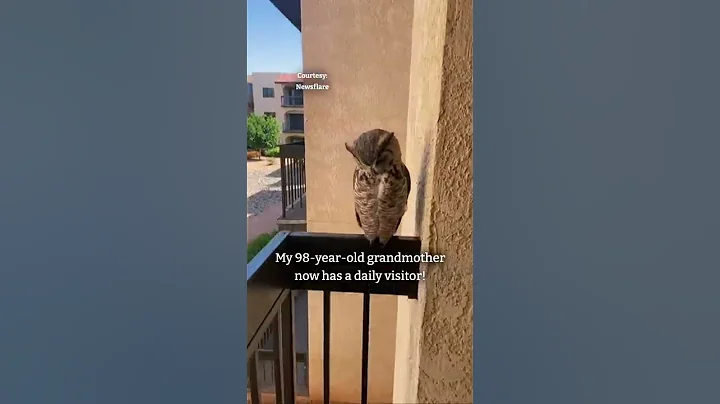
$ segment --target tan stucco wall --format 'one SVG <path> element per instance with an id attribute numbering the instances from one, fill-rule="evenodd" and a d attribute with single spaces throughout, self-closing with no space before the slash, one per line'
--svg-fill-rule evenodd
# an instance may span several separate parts
<path id="1" fill-rule="evenodd" d="M 354 217 L 351 182 L 354 161 L 344 147 L 344 142 L 352 140 L 362 132 L 377 127 L 393 131 L 403 144 L 406 138 L 411 30 L 413 0 L 387 0 L 369 5 L 366 0 L 302 0 L 304 72 L 328 73 L 331 89 L 327 91 L 305 91 L 307 196 L 307 224 L 309 232 L 360 233 Z M 336 294 L 332 299 L 331 330 L 331 399 L 335 402 L 360 402 L 360 394 L 362 299 L 360 295 Z M 369 402 L 386 404 L 392 400 L 397 303 L 397 297 L 375 295 L 371 300 L 369 383 Z M 309 293 L 309 365 L 310 395 L 313 400 L 322 400 L 322 296 L 318 293 Z"/>
<path id="2" fill-rule="evenodd" d="M 447 255 L 444 264 L 425 267 L 428 279 L 420 285 L 420 298 L 416 301 L 402 299 L 398 305 L 397 339 L 394 403 L 472 403 L 472 328 L 473 312 L 472 289 L 473 282 L 472 261 L 472 0 L 415 0 L 408 128 L 407 165 L 416 183 L 403 229 L 408 234 L 421 235 L 424 250 Z"/>
<path id="3" fill-rule="evenodd" d="M 261 72 L 257 73 L 253 73 L 248 79 L 253 83 L 253 99 L 255 106 L 255 114 L 262 115 L 268 112 L 272 112 L 276 113 L 276 117 L 281 117 L 284 112 L 280 102 L 281 102 L 282 89 L 281 85 L 275 83 L 275 79 L 283 73 L 269 72 Z M 275 98 L 263 98 L 262 94 L 262 90 L 264 87 L 275 88 Z"/>

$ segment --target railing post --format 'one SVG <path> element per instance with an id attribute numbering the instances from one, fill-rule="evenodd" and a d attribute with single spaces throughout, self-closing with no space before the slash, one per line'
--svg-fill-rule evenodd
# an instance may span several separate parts
<path id="1" fill-rule="evenodd" d="M 282 303 L 279 311 L 275 320 L 275 334 L 274 349 L 275 367 L 274 371 L 276 394 L 276 404 L 295 404 L 296 380 L 295 376 L 296 360 L 296 354 L 294 344 L 294 322 L 293 313 L 294 309 L 292 292 L 290 293 Z"/>
<path id="2" fill-rule="evenodd" d="M 291 194 L 291 199 L 290 204 L 291 208 L 294 207 L 295 202 L 297 198 L 297 194 L 296 187 L 298 182 L 297 173 L 297 159 L 294 157 L 291 161 L 292 180 L 290 184 Z"/>
<path id="3" fill-rule="evenodd" d="M 371 296 L 369 292 L 365 292 L 363 295 L 363 308 L 362 331 L 362 343 L 361 366 L 361 404 L 368 404 L 368 393 L 369 345 L 369 332 L 370 310 L 370 300 Z"/>
<path id="4" fill-rule="evenodd" d="M 284 399 L 287 404 L 295 404 L 297 385 L 296 371 L 297 367 L 297 358 L 295 346 L 295 302 L 294 300 L 295 294 L 291 292 L 281 309 L 281 321 L 283 332 L 279 337 L 282 342 L 281 354 L 285 357 L 282 364 L 284 386 Z"/>
<path id="5" fill-rule="evenodd" d="M 305 159 L 304 157 L 301 161 L 302 165 L 302 180 L 301 178 L 302 193 L 303 197 L 306 193 L 306 174 Z M 301 207 L 304 206 L 305 200 L 304 202 L 301 198 Z"/>
<path id="6" fill-rule="evenodd" d="M 287 203 L 286 193 L 288 184 L 287 185 L 286 164 L 286 157 L 282 156 L 283 146 L 280 146 L 281 153 L 280 162 L 281 178 L 281 182 L 282 216 L 280 217 L 284 218 L 286 217 Z"/>
<path id="7" fill-rule="evenodd" d="M 330 322 L 331 304 L 330 299 L 331 295 L 331 291 L 323 291 L 323 396 L 324 404 L 330 404 L 330 328 L 331 324 Z"/>
<path id="8" fill-rule="evenodd" d="M 252 351 L 248 360 L 248 366 L 249 384 L 251 400 L 251 404 L 261 404 L 257 372 L 257 351 Z"/>

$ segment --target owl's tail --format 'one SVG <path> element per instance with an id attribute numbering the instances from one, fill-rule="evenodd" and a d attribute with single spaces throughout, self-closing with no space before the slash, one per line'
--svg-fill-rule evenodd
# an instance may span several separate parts
<path id="1" fill-rule="evenodd" d="M 379 242 L 379 246 L 381 249 L 385 249 L 390 242 L 394 239 L 398 237 L 397 236 L 393 236 L 386 240 L 380 240 Z"/>
<path id="2" fill-rule="evenodd" d="M 378 242 L 378 238 L 376 237 L 371 239 L 369 238 L 368 237 L 369 242 L 369 246 L 372 247 L 376 246 L 377 242 Z"/>

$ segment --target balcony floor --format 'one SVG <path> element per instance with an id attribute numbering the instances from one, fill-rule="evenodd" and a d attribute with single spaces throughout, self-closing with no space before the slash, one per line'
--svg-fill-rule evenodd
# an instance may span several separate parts
<path id="1" fill-rule="evenodd" d="M 308 397 L 304 396 L 296 395 L 295 404 L 325 404 L 322 398 L 316 400 L 312 400 Z M 275 394 L 273 393 L 262 393 L 260 396 L 261 404 L 276 404 Z M 250 394 L 248 391 L 247 396 L 247 404 L 252 404 Z M 331 401 L 331 404 L 350 404 L 352 403 L 347 403 L 335 401 Z"/>
<path id="2" fill-rule="evenodd" d="M 274 404 L 276 401 L 275 397 L 277 396 L 273 393 L 260 393 L 261 404 Z M 296 396 L 295 403 L 298 404 L 308 404 L 315 403 L 308 398 L 310 397 Z M 250 392 L 247 392 L 247 404 L 252 404 Z M 323 402 L 321 401 L 315 401 L 318 402 Z"/>
<path id="3" fill-rule="evenodd" d="M 306 199 L 304 195 L 299 202 L 298 202 L 286 212 L 285 219 L 288 220 L 297 220 L 306 221 Z"/>
<path id="4" fill-rule="evenodd" d="M 280 217 L 277 222 L 279 226 L 284 225 L 306 225 L 306 214 L 307 210 L 306 199 L 304 195 L 300 201 L 296 202 L 293 207 L 289 208 L 286 213 L 284 217 Z"/>

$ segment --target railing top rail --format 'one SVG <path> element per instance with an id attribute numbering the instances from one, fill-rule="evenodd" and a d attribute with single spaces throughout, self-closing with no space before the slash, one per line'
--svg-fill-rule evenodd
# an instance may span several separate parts
<path id="1" fill-rule="evenodd" d="M 280 152 L 279 154 L 281 158 L 305 158 L 305 144 L 303 140 L 302 142 L 298 142 L 285 144 L 279 146 Z"/>
<path id="2" fill-rule="evenodd" d="M 290 233 L 286 231 L 280 231 L 271 240 L 247 265 L 247 280 L 250 281 L 252 277 L 259 273 L 263 265 L 269 264 L 274 258 L 274 252 L 282 250 L 280 247 L 284 245 Z"/>
<path id="3" fill-rule="evenodd" d="M 397 279 L 385 278 L 383 274 L 403 272 L 408 274 L 419 273 L 420 263 L 412 259 L 399 262 L 375 262 L 370 266 L 364 258 L 359 262 L 350 262 L 347 257 L 352 256 L 357 257 L 361 254 L 368 259 L 370 254 L 416 256 L 420 254 L 421 243 L 418 237 L 395 237 L 385 250 L 370 249 L 367 239 L 361 234 L 337 234 L 294 232 L 283 231 L 278 233 L 248 265 L 248 294 L 252 287 L 259 286 L 282 289 L 308 290 L 395 295 L 417 298 L 419 280 L 410 278 Z M 381 275 L 380 281 L 369 279 L 342 279 L 329 281 L 318 278 L 299 280 L 295 279 L 295 273 L 319 273 L 323 271 L 338 273 L 372 273 Z M 314 260 L 317 256 L 341 258 L 337 261 L 317 264 Z M 290 261 L 283 261 L 283 257 Z"/>
<path id="4" fill-rule="evenodd" d="M 302 95 L 288 96 L 290 95 L 282 95 L 281 98 L 281 104 L 284 106 L 302 106 L 304 102 L 304 96 Z"/>
<path id="5" fill-rule="evenodd" d="M 282 251 L 290 232 L 283 231 L 278 233 L 247 265 L 247 295 L 248 307 L 253 309 L 248 310 L 247 332 L 248 349 L 253 349 L 257 347 L 257 343 L 262 334 L 269 326 L 268 322 L 272 320 L 273 315 L 279 310 L 279 306 L 290 291 L 286 288 L 274 286 L 267 276 L 272 276 L 275 268 L 274 257 L 275 251 Z"/>

